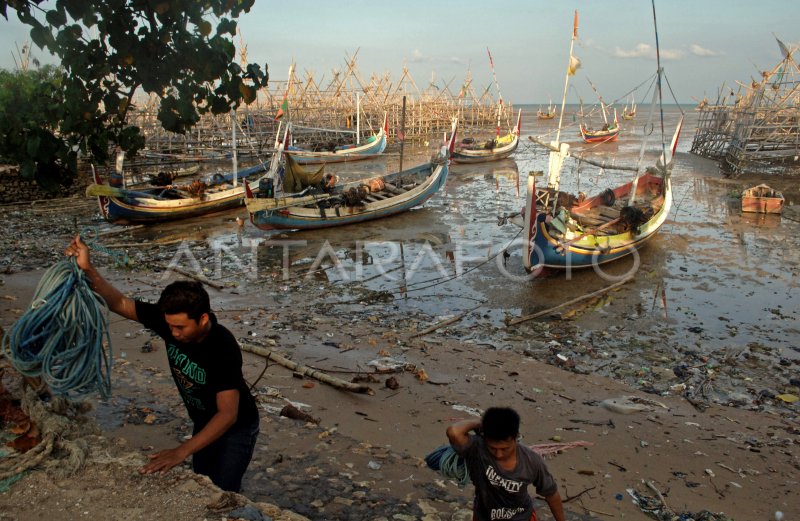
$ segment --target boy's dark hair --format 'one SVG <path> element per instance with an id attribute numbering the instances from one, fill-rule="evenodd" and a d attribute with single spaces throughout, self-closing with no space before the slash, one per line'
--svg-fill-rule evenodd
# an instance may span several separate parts
<path id="1" fill-rule="evenodd" d="M 497 441 L 502 441 L 515 438 L 519 435 L 520 417 L 516 411 L 508 407 L 493 407 L 486 410 L 482 418 L 482 430 L 484 438 Z"/>
<path id="2" fill-rule="evenodd" d="M 163 314 L 171 314 L 186 313 L 190 319 L 197 320 L 205 313 L 210 313 L 210 300 L 208 294 L 200 282 L 193 281 L 181 280 L 170 284 L 162 291 L 157 305 Z"/>

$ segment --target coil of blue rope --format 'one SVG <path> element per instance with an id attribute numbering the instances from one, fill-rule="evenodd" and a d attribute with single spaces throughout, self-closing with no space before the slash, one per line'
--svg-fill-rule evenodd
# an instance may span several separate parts
<path id="1" fill-rule="evenodd" d="M 436 470 L 442 475 L 457 482 L 461 488 L 469 484 L 470 480 L 468 472 L 464 458 L 459 455 L 451 445 L 445 444 L 435 449 L 424 458 L 429 468 Z"/>
<path id="2" fill-rule="evenodd" d="M 112 355 L 108 319 L 108 308 L 103 299 L 93 292 L 83 270 L 78 267 L 75 258 L 57 263 L 47 270 L 38 283 L 32 302 L 27 310 L 2 337 L 2 350 L 19 372 L 26 376 L 41 377 L 54 394 L 79 396 L 98 391 L 102 398 L 109 398 L 111 390 L 110 372 Z"/>

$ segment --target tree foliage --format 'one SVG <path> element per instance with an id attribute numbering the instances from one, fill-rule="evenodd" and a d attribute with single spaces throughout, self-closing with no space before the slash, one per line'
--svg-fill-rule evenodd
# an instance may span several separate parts
<path id="1" fill-rule="evenodd" d="M 0 160 L 7 162 L 16 162 L 21 164 L 29 177 L 34 174 L 33 166 L 37 166 L 42 173 L 36 176 L 42 180 L 42 185 L 46 188 L 57 188 L 57 182 L 54 186 L 50 180 L 58 177 L 59 168 L 55 163 L 55 158 L 63 155 L 65 144 L 56 136 L 57 122 L 61 116 L 63 104 L 63 91 L 61 87 L 62 72 L 58 67 L 46 66 L 40 69 L 14 72 L 0 70 Z M 75 161 L 74 153 L 69 161 Z"/>
<path id="2" fill-rule="evenodd" d="M 23 177 L 35 177 L 45 185 L 69 181 L 76 171 L 78 155 L 91 155 L 96 161 L 105 162 L 113 145 L 132 155 L 145 144 L 140 129 L 127 123 L 137 88 L 161 98 L 158 119 L 166 130 L 182 133 L 197 123 L 203 113 L 224 113 L 255 100 L 258 89 L 267 84 L 268 74 L 257 65 L 250 64 L 243 68 L 237 64 L 233 39 L 237 26 L 235 19 L 250 9 L 255 0 L 52 0 L 0 0 L 0 12 L 6 19 L 13 10 L 21 22 L 31 27 L 30 34 L 33 43 L 59 57 L 61 69 L 48 69 L 40 74 L 16 75 L 21 83 L 41 81 L 41 86 L 28 85 L 28 93 L 43 98 L 33 103 L 44 108 L 40 118 L 17 118 L 2 127 L 0 153 L 20 164 Z"/>

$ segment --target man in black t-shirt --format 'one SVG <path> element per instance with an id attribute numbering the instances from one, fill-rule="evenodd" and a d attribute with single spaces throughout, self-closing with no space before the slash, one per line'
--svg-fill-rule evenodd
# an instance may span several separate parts
<path id="1" fill-rule="evenodd" d="M 454 450 L 465 460 L 470 478 L 475 487 L 473 521 L 493 521 L 500 520 L 523 521 L 537 521 L 533 500 L 527 489 L 529 484 L 533 485 L 537 493 L 544 497 L 556 521 L 565 521 L 562 502 L 556 483 L 540 455 L 528 447 L 518 443 L 520 417 L 513 409 L 505 407 L 488 408 L 481 419 L 461 421 L 448 427 L 447 436 Z M 470 434 L 474 429 L 478 435 Z"/>
<path id="2" fill-rule="evenodd" d="M 259 419 L 257 407 L 242 374 L 242 354 L 234 336 L 218 323 L 210 308 L 209 296 L 200 283 L 191 281 L 177 281 L 164 288 L 157 305 L 127 298 L 103 278 L 91 264 L 88 247 L 76 236 L 65 251 L 66 255 L 75 256 L 79 267 L 84 271 L 93 290 L 105 300 L 110 310 L 126 318 L 140 322 L 164 339 L 171 373 L 194 425 L 192 438 L 174 448 L 160 451 L 149 456 L 150 460 L 139 472 L 147 474 L 157 472 L 163 473 L 182 462 L 191 455 L 195 472 L 206 475 L 223 490 L 236 492 L 240 490 L 242 477 L 251 459 L 259 430 Z"/>

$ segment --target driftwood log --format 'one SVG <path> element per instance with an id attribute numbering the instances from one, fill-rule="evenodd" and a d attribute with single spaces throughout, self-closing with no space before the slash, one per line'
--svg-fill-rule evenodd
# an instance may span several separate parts
<path id="1" fill-rule="evenodd" d="M 318 380 L 339 389 L 363 394 L 374 395 L 374 390 L 367 386 L 348 382 L 290 360 L 279 354 L 263 347 L 245 343 L 241 343 L 241 349 L 248 352 L 264 357 L 269 361 L 271 360 L 291 370 L 301 374 Z"/>

